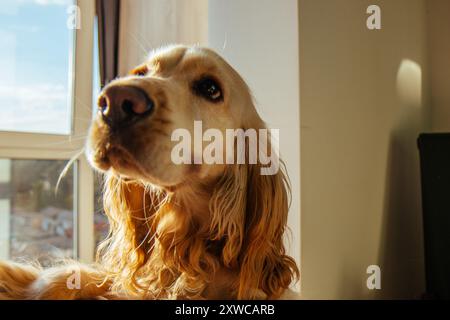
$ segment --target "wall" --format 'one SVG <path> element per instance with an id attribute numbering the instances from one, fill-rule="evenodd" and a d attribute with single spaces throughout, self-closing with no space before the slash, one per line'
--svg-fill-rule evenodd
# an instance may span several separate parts
<path id="1" fill-rule="evenodd" d="M 141 63 L 147 57 L 150 50 L 165 45 L 174 43 L 193 44 L 199 44 L 204 45 L 207 43 L 208 31 L 207 19 L 208 9 L 208 0 L 191 0 L 187 1 L 169 0 L 121 0 L 121 16 L 119 38 L 120 43 L 119 56 L 119 73 L 123 75 L 127 74 L 133 67 Z"/>
<path id="2" fill-rule="evenodd" d="M 301 161 L 302 191 L 301 195 L 302 275 L 302 293 L 305 298 L 417 298 L 424 292 L 424 274 L 418 154 L 416 144 L 418 133 L 429 129 L 429 100 L 425 0 L 370 1 L 360 0 L 312 0 L 299 0 L 300 55 Z M 371 31 L 366 28 L 366 8 L 374 3 L 381 7 L 382 30 Z M 374 263 L 381 268 L 382 289 L 370 291 L 366 286 L 366 268 Z"/>
<path id="3" fill-rule="evenodd" d="M 428 32 L 429 58 L 430 70 L 431 96 L 432 116 L 432 123 L 433 131 L 437 131 L 450 132 L 450 37 L 450 1 L 446 0 L 433 0 L 427 1 L 428 25 L 427 24 Z"/>
<path id="4" fill-rule="evenodd" d="M 270 0 L 209 0 L 208 21 L 208 45 L 218 52 L 243 76 L 256 98 L 256 107 L 261 116 L 271 128 L 276 128 L 280 130 L 280 155 L 286 164 L 292 187 L 292 202 L 289 213 L 288 224 L 291 230 L 291 236 L 288 245 L 290 255 L 300 262 L 300 160 L 299 97 L 298 9 L 297 0 L 274 1 Z"/>

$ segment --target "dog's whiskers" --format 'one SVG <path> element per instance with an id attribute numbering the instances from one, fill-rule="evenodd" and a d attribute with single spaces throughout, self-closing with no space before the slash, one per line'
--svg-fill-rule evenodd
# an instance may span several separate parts
<path id="1" fill-rule="evenodd" d="M 147 55 L 149 50 L 149 49 L 146 48 L 142 43 L 136 36 L 135 34 L 129 31 L 128 33 L 134 41 L 138 44 L 140 48 L 144 53 L 144 55 Z M 147 45 L 150 49 L 151 48 L 151 44 L 147 43 Z"/>
<path id="2" fill-rule="evenodd" d="M 81 106 L 82 107 L 87 111 L 92 114 L 93 113 L 93 109 L 92 106 L 87 105 L 86 103 L 77 97 L 75 96 L 76 103 L 79 103 Z"/>
<path id="3" fill-rule="evenodd" d="M 61 181 L 65 176 L 72 165 L 84 152 L 84 146 L 80 151 L 71 158 L 63 169 L 58 178 L 55 188 L 55 195 L 56 195 Z"/>
<path id="4" fill-rule="evenodd" d="M 54 142 L 45 143 L 35 145 L 38 147 L 43 147 L 54 146 L 62 144 L 64 144 L 76 141 L 82 140 L 87 138 L 87 134 L 82 134 L 84 135 L 76 135 L 68 136 L 68 138 L 60 141 Z M 73 152 L 72 150 L 71 152 Z"/>

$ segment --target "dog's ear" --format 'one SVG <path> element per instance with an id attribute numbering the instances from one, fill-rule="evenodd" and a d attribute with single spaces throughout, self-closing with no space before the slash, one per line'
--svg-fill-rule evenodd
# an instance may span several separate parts
<path id="1" fill-rule="evenodd" d="M 218 183 L 210 203 L 210 211 L 212 215 L 211 234 L 214 235 L 213 240 L 223 240 L 222 261 L 226 267 L 240 270 L 239 281 L 235 285 L 238 299 L 259 298 L 261 290 L 270 298 L 279 296 L 299 274 L 295 261 L 290 257 L 286 255 L 283 243 L 283 234 L 286 229 L 288 210 L 288 196 L 289 186 L 284 170 L 284 164 L 274 175 L 261 175 L 261 165 L 255 164 L 237 164 L 228 167 L 222 178 Z"/>
<path id="2" fill-rule="evenodd" d="M 299 272 L 294 260 L 285 254 L 285 248 L 283 242 L 283 236 L 287 226 L 289 191 L 289 186 L 283 164 L 276 174 L 268 175 L 261 174 L 261 165 L 249 165 L 247 176 L 245 223 L 245 233 L 243 246 L 239 257 L 240 267 L 238 298 L 256 298 L 258 293 L 255 289 L 261 290 L 270 298 L 279 297 L 295 278 L 299 277 Z"/>
<path id="3" fill-rule="evenodd" d="M 154 231 L 152 229 L 153 224 L 151 219 L 155 211 L 153 202 L 154 200 L 151 190 L 146 189 L 143 185 L 137 182 L 133 182 L 125 181 L 110 173 L 105 174 L 103 201 L 104 211 L 108 218 L 109 222 L 109 232 L 108 236 L 99 246 L 97 252 L 97 260 L 102 266 L 106 268 L 108 273 L 116 279 L 115 284 L 122 287 L 117 290 L 126 290 L 131 292 L 135 292 L 137 287 L 135 280 L 135 274 L 143 264 L 144 265 L 148 256 L 147 251 L 152 247 L 152 243 L 146 238 L 149 233 Z"/>
<path id="4" fill-rule="evenodd" d="M 223 241 L 222 257 L 222 261 L 225 266 L 229 268 L 234 268 L 238 267 L 238 261 L 242 246 L 245 230 L 246 193 L 247 177 L 247 169 L 245 164 L 238 164 L 228 166 L 225 173 L 218 182 L 212 195 L 210 202 L 211 224 L 210 228 L 211 240 Z"/>

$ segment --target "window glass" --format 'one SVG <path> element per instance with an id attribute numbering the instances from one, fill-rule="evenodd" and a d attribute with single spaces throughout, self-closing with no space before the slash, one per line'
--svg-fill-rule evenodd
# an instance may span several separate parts
<path id="1" fill-rule="evenodd" d="M 73 166 L 61 181 L 56 191 L 55 189 L 58 178 L 66 164 L 67 160 L 38 160 L 0 159 L 0 259 L 16 259 L 37 260 L 46 266 L 50 259 L 74 257 L 74 191 Z"/>
<path id="2" fill-rule="evenodd" d="M 68 23 L 71 12 L 69 8 L 73 2 L 68 0 L 22 0 L 18 1 L 2 1 L 0 7 L 0 131 L 12 131 L 63 134 L 70 134 L 71 130 L 71 95 L 70 97 L 72 49 L 74 29 L 68 27 Z"/>

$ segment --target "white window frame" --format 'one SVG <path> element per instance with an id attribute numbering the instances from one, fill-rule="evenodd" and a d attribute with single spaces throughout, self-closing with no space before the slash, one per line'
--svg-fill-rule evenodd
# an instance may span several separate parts
<path id="1" fill-rule="evenodd" d="M 82 137 L 86 136 L 89 126 L 89 121 L 92 117 L 93 53 L 93 31 L 95 12 L 95 1 L 89 0 L 77 0 L 80 16 L 80 28 L 74 32 L 73 54 L 75 58 L 72 62 L 71 94 L 72 118 L 72 126 L 70 135 L 0 131 L 0 158 L 25 159 L 69 160 L 83 148 L 85 141 Z M 78 159 L 74 165 L 74 213 L 75 217 L 74 240 L 74 257 L 85 263 L 91 263 L 94 257 L 94 174 L 83 154 Z"/>

